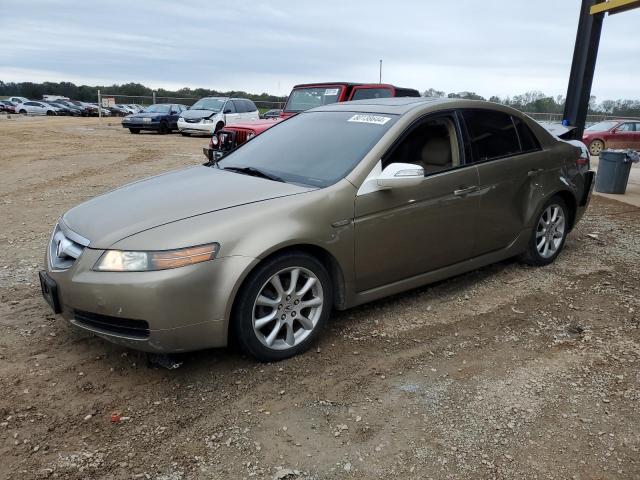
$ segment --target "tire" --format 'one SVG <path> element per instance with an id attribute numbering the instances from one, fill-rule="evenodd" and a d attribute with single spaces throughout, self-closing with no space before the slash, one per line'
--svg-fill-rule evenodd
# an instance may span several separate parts
<path id="1" fill-rule="evenodd" d="M 23 109 L 22 108 L 19 112 L 19 114 L 27 116 L 25 115 L 27 115 L 27 111 Z"/>
<path id="2" fill-rule="evenodd" d="M 140 129 L 136 128 L 129 128 L 129 131 L 133 134 L 138 134 L 140 133 Z"/>
<path id="3" fill-rule="evenodd" d="M 50 110 L 47 110 L 46 113 L 47 116 L 53 116 L 54 114 L 54 112 Z"/>
<path id="4" fill-rule="evenodd" d="M 605 149 L 605 145 L 603 141 L 601 140 L 593 140 L 589 145 L 589 153 L 593 156 L 599 156 L 601 152 Z"/>
<path id="5" fill-rule="evenodd" d="M 158 131 L 159 134 L 164 135 L 170 132 L 170 130 L 167 123 L 163 121 L 160 123 L 160 127 Z"/>
<path id="6" fill-rule="evenodd" d="M 330 315 L 333 304 L 333 289 L 329 275 L 323 264 L 315 258 L 301 252 L 294 252 L 276 256 L 263 262 L 248 276 L 237 297 L 232 317 L 232 332 L 241 349 L 247 354 L 262 362 L 279 361 L 301 353 L 307 350 L 317 338 Z M 295 285 L 292 289 L 292 281 L 297 279 Z"/>
<path id="7" fill-rule="evenodd" d="M 182 136 L 189 137 L 190 135 L 190 133 L 184 132 L 180 132 Z"/>
<path id="8" fill-rule="evenodd" d="M 569 221 L 571 217 L 565 201 L 559 196 L 554 196 L 546 202 L 536 218 L 536 222 L 531 234 L 527 249 L 521 257 L 521 261 L 527 264 L 535 266 L 544 266 L 552 263 L 557 257 L 564 246 L 570 226 Z M 549 227 L 549 219 L 551 219 L 551 230 Z"/>
<path id="9" fill-rule="evenodd" d="M 223 128 L 224 128 L 225 125 L 224 122 L 218 122 L 216 125 L 215 129 L 213 133 L 215 134 L 216 133 Z"/>

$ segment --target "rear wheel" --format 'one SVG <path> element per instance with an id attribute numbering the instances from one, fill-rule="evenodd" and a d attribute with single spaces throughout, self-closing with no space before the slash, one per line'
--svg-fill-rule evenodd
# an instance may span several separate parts
<path id="1" fill-rule="evenodd" d="M 53 116 L 54 114 L 55 113 L 51 110 L 47 110 L 46 113 L 47 116 Z"/>
<path id="2" fill-rule="evenodd" d="M 558 196 L 554 196 L 546 203 L 538 217 L 536 224 L 532 232 L 530 240 L 526 251 L 522 256 L 522 260 L 529 265 L 542 266 L 552 263 L 559 254 L 564 245 L 569 228 L 569 214 L 566 204 L 562 198 Z"/>
<path id="3" fill-rule="evenodd" d="M 233 332 L 242 350 L 260 361 L 278 361 L 306 351 L 317 337 L 328 318 L 333 304 L 331 282 L 325 267 L 317 259 L 303 253 L 290 253 L 267 260 L 252 272 L 243 286 L 236 300 L 232 323 Z"/>
<path id="4" fill-rule="evenodd" d="M 213 133 L 216 133 L 224 127 L 226 125 L 222 122 L 218 122 L 216 125 L 215 129 Z"/>
<path id="5" fill-rule="evenodd" d="M 129 131 L 133 134 L 138 134 L 140 133 L 140 129 L 136 128 L 129 128 Z"/>
<path id="6" fill-rule="evenodd" d="M 27 115 L 27 111 L 23 109 L 22 109 L 18 112 L 22 115 Z"/>
<path id="7" fill-rule="evenodd" d="M 594 156 L 599 156 L 602 151 L 604 150 L 605 146 L 603 141 L 599 140 L 594 140 L 590 143 L 589 148 L 590 154 Z"/>
<path id="8" fill-rule="evenodd" d="M 167 123 L 163 121 L 160 124 L 159 133 L 163 135 L 169 133 L 169 131 L 170 131 Z"/>

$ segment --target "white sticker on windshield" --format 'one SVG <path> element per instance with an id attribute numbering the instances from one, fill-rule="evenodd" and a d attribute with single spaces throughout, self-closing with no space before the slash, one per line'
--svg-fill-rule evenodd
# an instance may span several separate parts
<path id="1" fill-rule="evenodd" d="M 380 125 L 384 125 L 392 118 L 383 116 L 366 114 L 356 114 L 348 119 L 349 122 L 368 123 Z"/>
<path id="2" fill-rule="evenodd" d="M 325 89 L 325 96 L 337 96 L 339 92 L 339 88 L 333 88 L 329 89 Z"/>

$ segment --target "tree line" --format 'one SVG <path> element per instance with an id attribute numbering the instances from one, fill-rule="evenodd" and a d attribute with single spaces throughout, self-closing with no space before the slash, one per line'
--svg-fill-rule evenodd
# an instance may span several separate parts
<path id="1" fill-rule="evenodd" d="M 488 100 L 497 103 L 509 106 L 528 113 L 551 113 L 562 114 L 564 110 L 565 98 L 562 94 L 555 97 L 549 96 L 539 91 L 532 91 L 510 97 L 491 96 Z M 640 117 L 640 100 L 622 99 L 597 102 L 596 97 L 592 96 L 589 103 L 589 114 L 598 115 L 607 115 L 625 117 Z M 458 98 L 478 100 L 487 100 L 474 92 L 460 92 L 447 94 L 443 91 L 430 88 L 423 92 L 424 97 L 439 97 Z"/>
<path id="2" fill-rule="evenodd" d="M 86 102 L 97 102 L 98 89 L 103 94 L 134 96 L 135 97 L 153 96 L 153 89 L 138 83 L 128 83 L 120 85 L 98 86 L 76 85 L 70 82 L 46 82 L 42 83 L 24 82 L 10 82 L 6 83 L 0 80 L 0 97 L 15 96 L 21 96 L 32 99 L 40 99 L 45 95 L 58 95 Z M 209 96 L 227 96 L 248 98 L 255 101 L 283 102 L 285 97 L 271 95 L 267 93 L 255 94 L 239 91 L 230 91 L 224 92 L 211 89 L 199 88 L 194 89 L 188 88 L 184 88 L 175 91 L 162 89 L 155 90 L 156 97 L 191 98 L 196 99 Z"/>
<path id="3" fill-rule="evenodd" d="M 46 82 L 42 83 L 24 82 L 10 82 L 6 83 L 0 80 L 0 97 L 13 96 L 21 96 L 34 99 L 40 99 L 44 95 L 59 95 L 82 101 L 96 102 L 98 89 L 104 94 L 135 96 L 134 97 L 152 96 L 153 89 L 138 83 L 128 83 L 120 85 L 98 86 L 76 85 L 70 82 Z M 561 114 L 564 110 L 565 97 L 561 95 L 555 97 L 549 96 L 539 91 L 532 91 L 510 97 L 491 96 L 488 100 L 497 103 L 507 105 L 528 113 L 552 113 Z M 283 102 L 287 97 L 275 96 L 267 93 L 255 94 L 239 91 L 231 91 L 223 92 L 212 89 L 198 88 L 183 88 L 175 91 L 162 89 L 157 89 L 155 94 L 159 97 L 188 98 L 200 98 L 208 96 L 231 96 L 248 98 L 255 101 Z M 591 97 L 588 114 L 628 117 L 640 117 L 640 100 L 622 99 L 597 102 L 595 97 Z M 487 100 L 474 92 L 465 91 L 454 93 L 448 93 L 432 88 L 423 91 L 423 96 Z"/>

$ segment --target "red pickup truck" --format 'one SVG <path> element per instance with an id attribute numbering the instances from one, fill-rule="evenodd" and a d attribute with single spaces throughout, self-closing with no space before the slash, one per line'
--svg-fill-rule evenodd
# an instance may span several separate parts
<path id="1" fill-rule="evenodd" d="M 203 152 L 210 162 L 220 158 L 255 136 L 270 128 L 277 123 L 302 111 L 324 105 L 340 102 L 376 98 L 399 97 L 419 97 L 420 93 L 416 89 L 402 88 L 387 84 L 372 84 L 340 82 L 324 82 L 326 83 L 301 84 L 294 87 L 281 114 L 280 118 L 261 120 L 228 125 L 212 136 L 208 146 L 203 148 Z"/>

